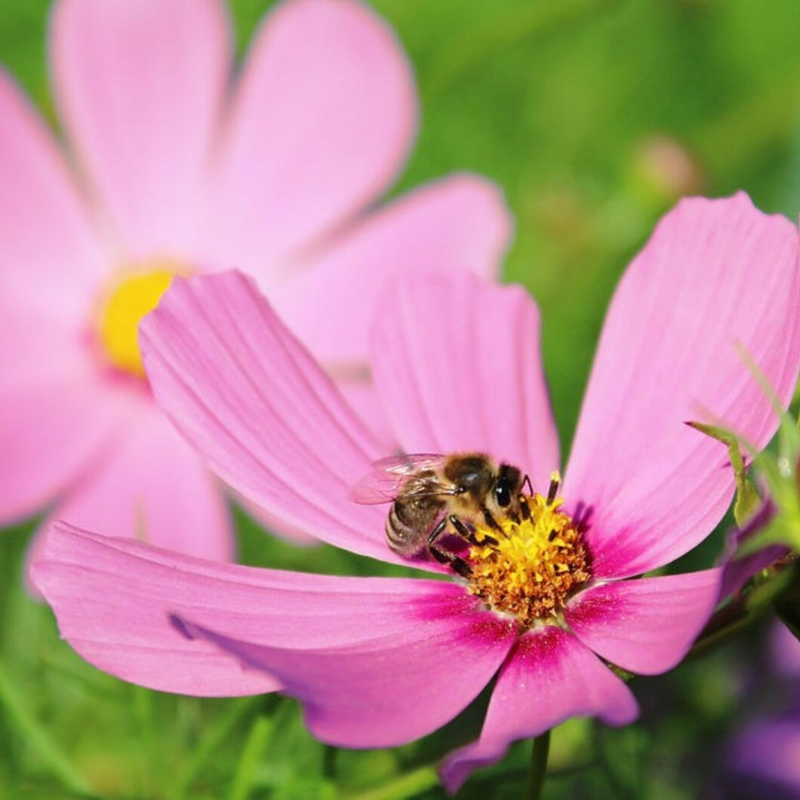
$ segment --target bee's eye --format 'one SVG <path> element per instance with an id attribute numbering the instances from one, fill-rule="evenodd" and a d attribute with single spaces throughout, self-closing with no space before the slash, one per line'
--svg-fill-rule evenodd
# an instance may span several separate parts
<path id="1" fill-rule="evenodd" d="M 511 493 L 508 485 L 504 482 L 500 482 L 495 486 L 494 493 L 495 499 L 499 507 L 507 507 L 511 502 Z"/>

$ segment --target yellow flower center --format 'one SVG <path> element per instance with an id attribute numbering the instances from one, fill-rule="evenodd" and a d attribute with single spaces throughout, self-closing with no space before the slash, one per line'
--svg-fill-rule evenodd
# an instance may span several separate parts
<path id="1" fill-rule="evenodd" d="M 569 515 L 559 509 L 564 500 L 556 497 L 559 480 L 558 473 L 553 473 L 549 495 L 523 495 L 523 513 L 519 521 L 508 517 L 497 521 L 502 531 L 480 526 L 474 533 L 481 544 L 470 546 L 467 558 L 470 567 L 469 590 L 492 609 L 516 616 L 522 626 L 527 628 L 537 622 L 556 623 L 568 599 L 590 579 L 590 558 L 579 528 Z"/>
<path id="2" fill-rule="evenodd" d="M 143 317 L 155 308 L 176 274 L 186 274 L 186 270 L 176 262 L 157 260 L 118 273 L 107 286 L 103 292 L 97 328 L 104 355 L 108 362 L 119 370 L 141 378 L 145 376 L 138 343 L 138 326 Z"/>

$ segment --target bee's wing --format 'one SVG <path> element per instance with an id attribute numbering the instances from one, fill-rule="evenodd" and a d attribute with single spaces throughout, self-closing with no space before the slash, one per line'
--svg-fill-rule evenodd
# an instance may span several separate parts
<path id="1" fill-rule="evenodd" d="M 443 463 L 444 456 L 436 454 L 405 454 L 387 457 L 373 463 L 373 469 L 353 486 L 350 493 L 351 499 L 356 503 L 368 505 L 394 502 L 408 477 L 423 469 L 436 469 Z M 442 485 L 440 489 L 444 491 L 448 488 Z M 431 487 L 436 487 L 435 482 L 431 482 Z"/>

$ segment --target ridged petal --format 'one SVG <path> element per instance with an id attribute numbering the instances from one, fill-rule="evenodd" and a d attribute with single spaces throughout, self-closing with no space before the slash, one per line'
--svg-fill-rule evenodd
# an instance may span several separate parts
<path id="1" fill-rule="evenodd" d="M 579 503 L 592 510 L 587 540 L 592 550 L 594 574 L 603 577 L 621 577 L 645 572 L 677 558 L 710 534 L 733 498 L 734 481 L 724 445 L 686 426 L 688 420 L 723 426 L 760 449 L 777 429 L 778 417 L 740 351 L 748 353 L 784 405 L 791 399 L 800 362 L 800 285 L 796 228 L 783 217 L 760 214 L 744 194 L 724 200 L 687 199 L 661 221 L 648 244 L 632 263 L 618 287 L 608 313 L 583 406 L 564 484 L 564 494 L 574 509 Z"/>
<path id="2" fill-rule="evenodd" d="M 721 568 L 692 573 L 627 580 L 599 585 L 581 592 L 565 609 L 565 620 L 578 638 L 600 656 L 624 669 L 641 674 L 658 674 L 675 666 L 681 661 L 712 614 L 720 592 Z"/>
<path id="3" fill-rule="evenodd" d="M 219 476 L 252 502 L 264 506 L 271 518 L 343 548 L 386 560 L 400 560 L 386 547 L 384 534 L 385 506 L 362 506 L 351 501 L 350 490 L 380 454 L 369 434 L 345 403 L 331 381 L 272 311 L 251 280 L 235 272 L 175 280 L 158 307 L 140 325 L 140 337 L 147 371 L 157 401 Z"/>
<path id="4" fill-rule="evenodd" d="M 484 688 L 503 661 L 516 638 L 516 624 L 477 609 L 475 599 L 454 584 L 421 580 L 394 581 L 394 585 L 416 590 L 407 600 L 403 619 L 393 619 L 379 589 L 362 598 L 363 608 L 340 621 L 346 628 L 355 627 L 359 633 L 351 639 L 337 634 L 335 642 L 322 646 L 301 637 L 308 623 L 291 613 L 297 628 L 298 646 L 292 648 L 258 645 L 251 641 L 236 639 L 182 617 L 175 622 L 189 636 L 210 642 L 237 657 L 246 668 L 266 671 L 280 680 L 284 691 L 302 702 L 307 726 L 315 737 L 331 744 L 349 747 L 388 747 L 404 744 L 436 730 L 460 712 Z"/>
<path id="5" fill-rule="evenodd" d="M 541 362 L 539 313 L 531 297 L 520 287 L 494 286 L 467 274 L 418 274 L 396 279 L 379 308 L 373 346 L 374 377 L 404 451 L 443 453 L 471 450 L 481 451 L 520 467 L 529 474 L 535 488 L 545 492 L 551 471 L 559 467 L 559 447 Z"/>
<path id="6" fill-rule="evenodd" d="M 276 308 L 289 326 L 319 358 L 330 364 L 363 363 L 366 359 L 376 307 L 389 278 L 414 271 L 472 272 L 490 279 L 496 277 L 510 234 L 511 220 L 497 187 L 478 176 L 457 175 L 420 188 L 359 220 L 341 235 L 309 254 L 303 268 L 283 287 L 270 294 Z"/>
<path id="7" fill-rule="evenodd" d="M 260 569 L 202 561 L 135 542 L 82 531 L 65 524 L 54 525 L 33 571 L 33 581 L 55 610 L 62 636 L 89 662 L 124 679 L 160 690 L 208 696 L 251 694 L 280 688 L 305 700 L 316 733 L 339 720 L 340 736 L 378 745 L 384 738 L 399 741 L 421 735 L 417 730 L 436 728 L 480 691 L 509 648 L 515 634 L 513 625 L 476 610 L 476 602 L 457 584 L 413 579 L 334 577 Z M 254 660 L 242 669 L 243 652 L 225 652 L 235 639 L 248 653 L 275 654 L 269 666 L 279 679 L 267 675 Z M 464 668 L 452 674 L 453 658 Z"/>

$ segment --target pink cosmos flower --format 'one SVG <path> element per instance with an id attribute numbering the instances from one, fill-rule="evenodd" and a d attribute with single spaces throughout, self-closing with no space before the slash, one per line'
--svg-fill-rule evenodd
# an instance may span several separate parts
<path id="1" fill-rule="evenodd" d="M 226 508 L 215 479 L 152 402 L 141 365 L 136 336 L 138 320 L 155 305 L 173 276 L 237 267 L 252 275 L 285 319 L 368 416 L 376 408 L 366 384 L 367 327 L 377 293 L 387 276 L 401 269 L 463 269 L 492 276 L 509 233 L 509 219 L 496 189 L 479 178 L 458 175 L 414 192 L 381 209 L 370 208 L 401 168 L 414 134 L 417 112 L 410 68 L 392 32 L 365 5 L 347 0 L 286 0 L 267 16 L 232 87 L 233 46 L 226 8 L 219 0 L 58 0 L 49 28 L 54 91 L 66 139 L 63 151 L 5 73 L 0 73 L 0 450 L 0 524 L 12 523 L 53 505 L 52 515 L 110 534 L 141 537 L 167 547 L 211 558 L 229 558 L 232 547 Z"/>
<path id="2" fill-rule="evenodd" d="M 491 286 L 467 275 L 404 275 L 384 297 L 372 336 L 372 369 L 397 437 L 406 453 L 479 450 L 524 469 L 533 485 L 533 517 L 493 533 L 498 545 L 470 547 L 471 578 L 332 577 L 209 563 L 58 524 L 32 574 L 58 617 L 62 634 L 88 661 L 127 680 L 164 690 L 202 695 L 233 695 L 280 689 L 302 701 L 310 731 L 324 741 L 348 747 L 393 746 L 423 736 L 452 719 L 497 676 L 480 739 L 449 756 L 442 772 L 450 791 L 458 787 L 473 768 L 499 759 L 513 739 L 535 736 L 573 715 L 593 715 L 610 724 L 626 724 L 638 714 L 632 691 L 607 664 L 640 674 L 660 673 L 679 663 L 716 604 L 720 570 L 639 578 L 681 556 L 709 534 L 730 504 L 734 482 L 725 447 L 685 425 L 686 419 L 722 424 L 762 447 L 777 427 L 775 412 L 739 353 L 744 347 L 787 403 L 800 365 L 800 278 L 795 227 L 781 217 L 763 215 L 742 195 L 726 200 L 685 200 L 664 219 L 619 285 L 605 323 L 564 480 L 562 506 L 542 498 L 560 458 L 539 356 L 539 317 L 533 302 L 520 288 Z M 319 366 L 245 277 L 230 273 L 176 282 L 143 326 L 144 359 L 158 401 L 219 475 L 281 522 L 348 550 L 391 563 L 406 563 L 385 544 L 386 506 L 354 504 L 349 492 L 385 452 Z M 419 562 L 419 570 L 448 571 L 435 563 Z"/>

